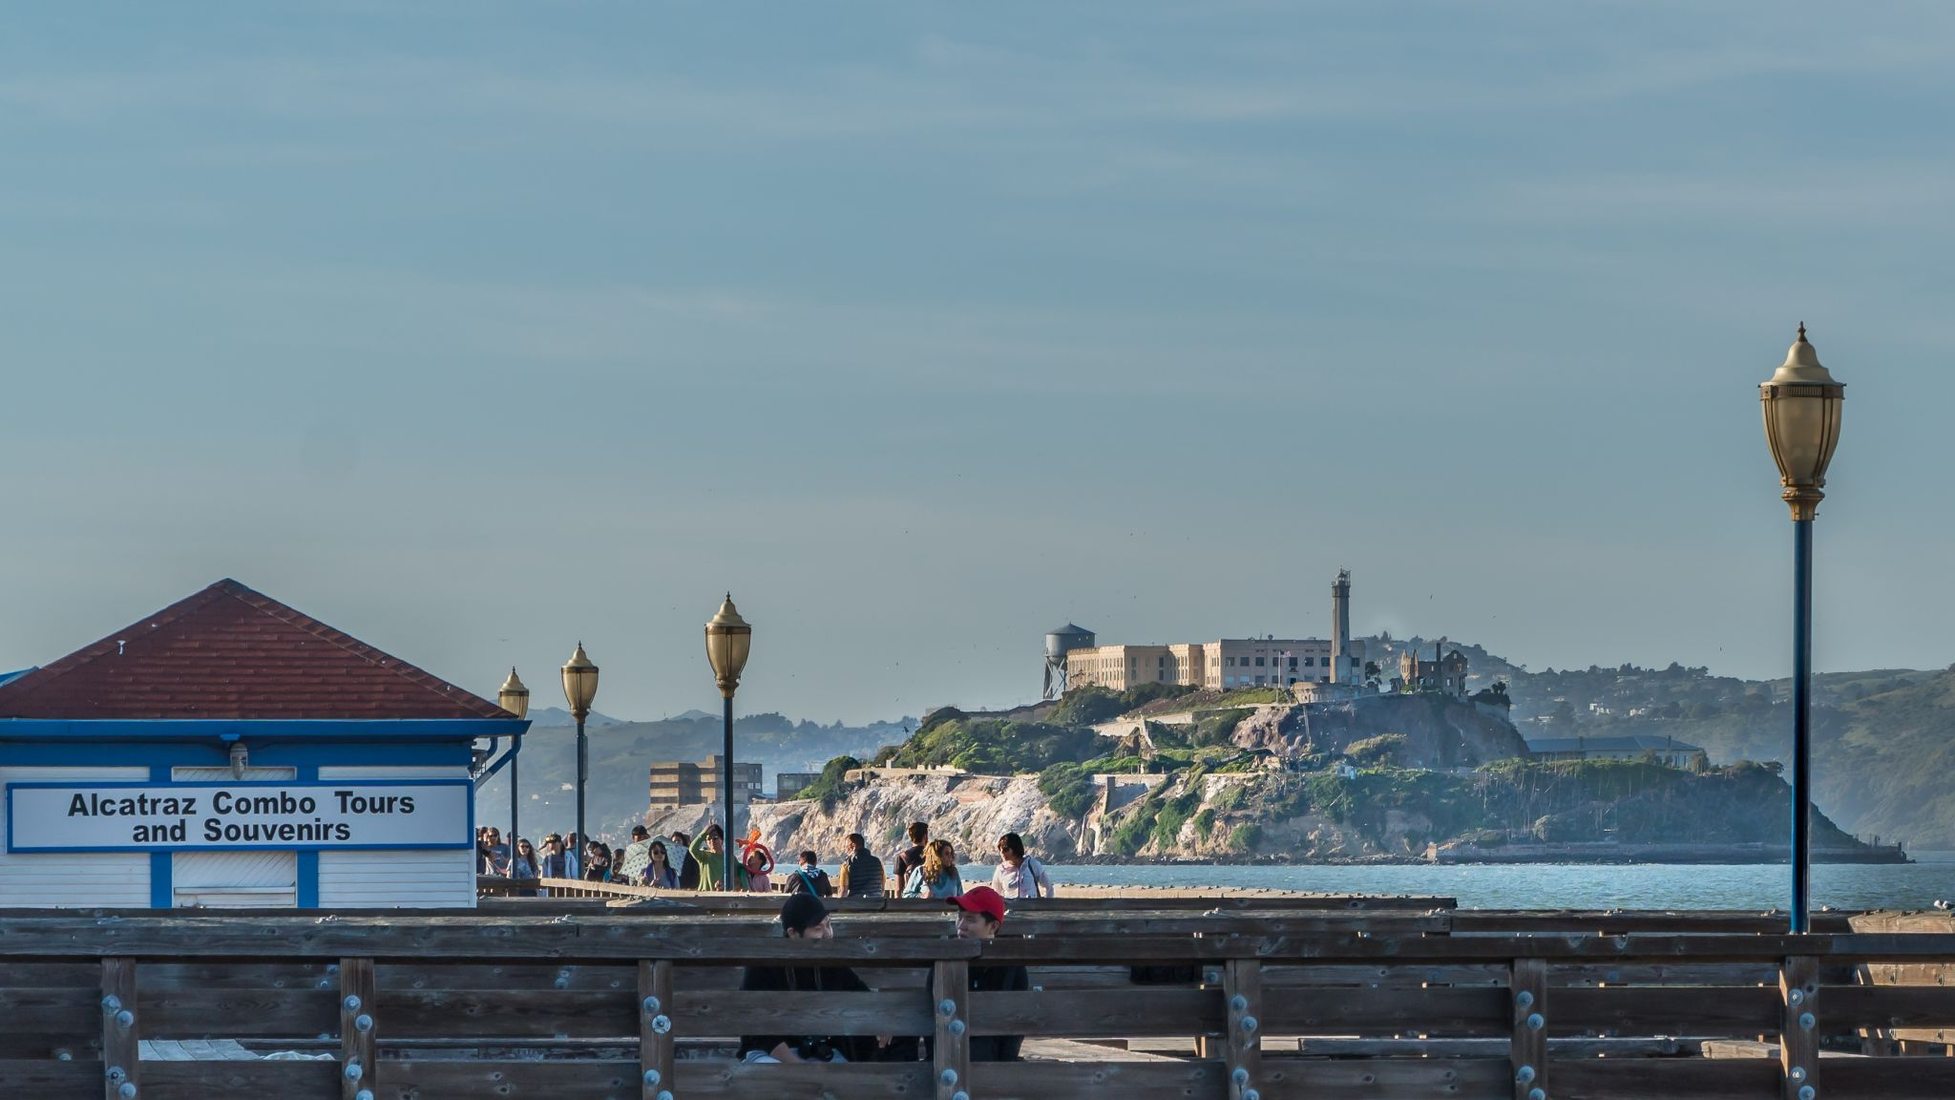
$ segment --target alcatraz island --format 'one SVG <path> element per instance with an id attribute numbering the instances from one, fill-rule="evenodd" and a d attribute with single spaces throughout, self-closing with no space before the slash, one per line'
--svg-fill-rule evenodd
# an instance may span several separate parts
<path id="1" fill-rule="evenodd" d="M 839 848 L 846 835 L 890 836 L 915 819 L 977 851 L 987 839 L 1013 831 L 1053 856 L 1074 862 L 1783 862 L 1789 791 L 1777 763 L 1742 760 L 1713 767 L 1703 748 L 1659 735 L 1525 738 L 1511 719 L 1512 700 L 1502 679 L 1474 690 L 1470 659 L 1460 648 L 1350 637 L 1350 573 L 1341 571 L 1333 584 L 1330 638 L 1265 637 L 1163 645 L 1100 645 L 1091 632 L 1069 624 L 1046 635 L 1046 699 L 1002 711 L 935 710 L 903 741 L 864 759 L 834 759 L 779 802 L 754 806 L 754 822 L 771 841 Z M 1864 842 L 1816 813 L 1812 838 L 1816 859 L 1838 862 L 1906 862 L 1901 846 Z M 697 811 L 653 806 L 655 829 L 690 821 Z"/>

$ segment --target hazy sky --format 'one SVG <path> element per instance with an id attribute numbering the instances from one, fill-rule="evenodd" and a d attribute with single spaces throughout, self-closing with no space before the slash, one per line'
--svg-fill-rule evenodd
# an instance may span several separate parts
<path id="1" fill-rule="evenodd" d="M 1534 667 L 1679 660 L 1746 677 L 1787 672 L 1790 531 L 1760 431 L 1756 394 L 1802 321 L 1850 397 L 1818 539 L 1817 665 L 1829 669 L 1955 662 L 1946 422 L 1955 399 L 1955 9 L 1945 4 L 1155 4 L 159 4 L 16 6 L 0 39 L 0 454 L 0 668 L 42 663 L 227 575 L 486 694 L 515 663 L 546 703 L 577 640 L 605 670 L 597 708 L 635 718 L 716 705 L 699 630 L 729 586 L 757 632 L 741 709 L 856 719 L 1027 699 L 1038 691 L 1041 632 L 1072 619 L 1117 642 L 1325 631 L 1334 570 L 1354 570 L 1354 628 L 1470 638 Z"/>

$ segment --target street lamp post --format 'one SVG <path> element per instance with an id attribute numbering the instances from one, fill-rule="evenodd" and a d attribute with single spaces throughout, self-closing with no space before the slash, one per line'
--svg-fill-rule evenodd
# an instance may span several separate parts
<path id="1" fill-rule="evenodd" d="M 708 660 L 723 698 L 723 749 L 721 760 L 723 779 L 722 845 L 723 865 L 722 888 L 731 890 L 734 882 L 733 785 L 733 699 L 750 652 L 751 626 L 737 613 L 729 592 L 715 616 L 705 624 L 705 642 Z"/>
<path id="2" fill-rule="evenodd" d="M 1795 933 L 1809 932 L 1810 812 L 1811 563 L 1813 519 L 1824 494 L 1825 474 L 1839 437 L 1844 387 L 1822 366 L 1802 324 L 1784 362 L 1759 389 L 1768 444 L 1782 477 L 1782 498 L 1789 507 L 1794 530 L 1794 661 L 1792 699 L 1794 717 L 1791 843 L 1792 893 L 1789 929 Z"/>
<path id="3" fill-rule="evenodd" d="M 585 726 L 598 685 L 599 669 L 588 657 L 580 641 L 571 658 L 561 670 L 562 683 L 566 701 L 575 721 L 577 778 L 576 799 L 576 817 L 578 845 L 588 845 L 589 837 L 586 828 L 586 788 L 588 772 L 588 758 Z"/>
<path id="4" fill-rule="evenodd" d="M 526 718 L 529 703 L 530 690 L 522 683 L 513 665 L 509 676 L 498 690 L 498 706 L 518 719 Z M 510 839 L 513 866 L 514 845 L 518 836 L 519 818 L 518 760 L 513 742 L 509 759 L 510 805 L 511 816 Z"/>

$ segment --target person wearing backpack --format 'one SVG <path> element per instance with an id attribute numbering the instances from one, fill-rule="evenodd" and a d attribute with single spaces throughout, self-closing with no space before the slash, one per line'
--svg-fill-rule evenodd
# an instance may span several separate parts
<path id="1" fill-rule="evenodd" d="M 994 873 L 991 887 L 1005 898 L 1034 898 L 1054 896 L 1053 886 L 1044 865 L 1037 859 L 1026 855 L 1022 838 L 1017 833 L 1007 833 L 1001 837 L 998 845 L 1001 861 Z"/>
<path id="2" fill-rule="evenodd" d="M 842 897 L 883 897 L 885 892 L 885 874 L 882 861 L 870 852 L 865 838 L 859 833 L 852 833 L 847 836 L 848 854 L 840 869 L 838 886 Z"/>
<path id="3" fill-rule="evenodd" d="M 835 887 L 827 873 L 817 865 L 817 853 L 812 850 L 805 850 L 800 853 L 800 864 L 785 878 L 784 892 L 789 894 L 808 893 L 818 897 L 830 897 L 835 895 Z"/>

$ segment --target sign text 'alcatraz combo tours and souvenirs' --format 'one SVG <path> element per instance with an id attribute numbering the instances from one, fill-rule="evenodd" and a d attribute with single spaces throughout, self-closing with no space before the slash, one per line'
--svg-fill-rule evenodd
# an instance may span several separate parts
<path id="1" fill-rule="evenodd" d="M 241 782 L 229 784 L 11 783 L 6 786 L 9 852 L 79 851 L 157 851 L 212 848 L 334 849 L 463 848 L 472 846 L 472 787 L 466 780 L 368 781 L 334 783 Z"/>

